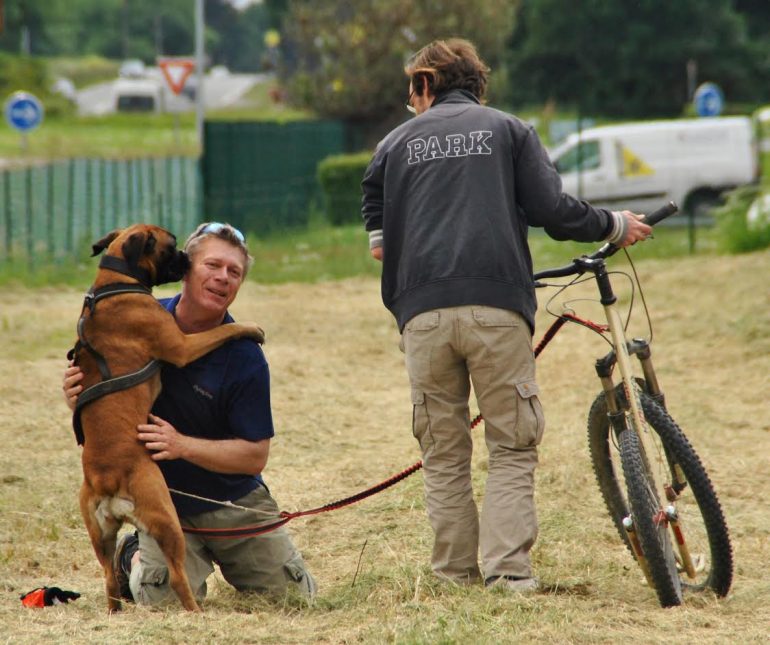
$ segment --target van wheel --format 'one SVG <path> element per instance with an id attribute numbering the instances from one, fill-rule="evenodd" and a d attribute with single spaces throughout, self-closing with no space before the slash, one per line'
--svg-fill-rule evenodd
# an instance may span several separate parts
<path id="1" fill-rule="evenodd" d="M 707 191 L 702 191 L 693 194 L 687 198 L 687 202 L 686 211 L 693 217 L 697 219 L 709 218 L 714 209 L 722 205 L 723 201 L 718 193 Z"/>

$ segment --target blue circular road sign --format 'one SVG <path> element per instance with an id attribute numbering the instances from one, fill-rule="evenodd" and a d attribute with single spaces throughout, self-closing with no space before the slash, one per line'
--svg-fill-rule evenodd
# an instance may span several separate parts
<path id="1" fill-rule="evenodd" d="M 10 96 L 5 105 L 5 113 L 6 119 L 10 125 L 21 132 L 25 132 L 33 129 L 39 125 L 42 121 L 44 112 L 43 107 L 39 100 L 33 95 L 26 92 L 18 91 Z"/>
<path id="2" fill-rule="evenodd" d="M 694 97 L 694 104 L 697 115 L 707 117 L 720 115 L 724 106 L 724 97 L 720 87 L 713 83 L 702 83 L 696 90 Z"/>

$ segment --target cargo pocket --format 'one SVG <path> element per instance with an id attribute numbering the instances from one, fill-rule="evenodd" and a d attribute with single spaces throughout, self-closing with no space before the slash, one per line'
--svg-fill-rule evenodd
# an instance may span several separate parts
<path id="1" fill-rule="evenodd" d="M 311 598 L 315 595 L 316 589 L 316 584 L 314 579 L 307 570 L 303 558 L 299 555 L 297 555 L 284 564 L 284 571 L 289 582 L 297 586 L 299 590 L 303 595 Z"/>
<path id="2" fill-rule="evenodd" d="M 539 389 L 535 381 L 527 381 L 516 384 L 517 396 L 516 402 L 518 410 L 514 447 L 518 449 L 532 448 L 540 444 L 543 435 L 545 423 L 541 404 L 538 397 Z"/>
<path id="3" fill-rule="evenodd" d="M 157 605 L 168 602 L 175 596 L 171 591 L 168 581 L 168 569 L 165 565 L 159 564 L 157 565 L 142 563 L 137 576 L 137 584 L 135 589 L 133 579 L 131 584 L 132 594 L 137 603 L 143 605 Z M 201 596 L 197 599 L 202 600 Z"/>
<path id="4" fill-rule="evenodd" d="M 521 315 L 512 311 L 497 308 L 487 307 L 481 308 L 472 308 L 472 315 L 475 322 L 482 327 L 518 327 L 521 323 Z"/>
<path id="5" fill-rule="evenodd" d="M 413 408 L 413 416 L 412 429 L 414 437 L 418 440 L 420 446 L 424 449 L 424 444 L 429 434 L 429 419 L 426 406 L 424 392 L 415 388 L 411 388 L 411 396 Z"/>
<path id="6" fill-rule="evenodd" d="M 417 315 L 408 321 L 405 327 L 405 331 L 409 332 L 422 331 L 428 331 L 434 329 L 439 325 L 440 317 L 440 311 L 428 311 Z"/>

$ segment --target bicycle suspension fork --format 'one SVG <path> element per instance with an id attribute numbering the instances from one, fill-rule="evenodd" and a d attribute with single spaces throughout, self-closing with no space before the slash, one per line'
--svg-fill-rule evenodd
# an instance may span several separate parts
<path id="1" fill-rule="evenodd" d="M 637 385 L 632 370 L 630 356 L 635 354 L 639 360 L 644 378 L 646 393 L 665 410 L 665 400 L 654 370 L 649 343 L 643 339 L 626 340 L 624 326 L 616 304 L 617 299 L 613 292 L 604 262 L 600 261 L 593 266 L 592 270 L 596 278 L 609 327 L 614 348 L 609 354 L 596 362 L 596 372 L 601 381 L 607 403 L 608 415 L 613 431 L 616 435 L 627 428 L 628 421 L 639 438 L 643 455 L 648 465 L 655 490 L 669 502 L 673 502 L 687 483 L 681 468 L 669 454 L 664 455 L 673 480 L 670 485 L 660 482 L 658 470 L 654 467 L 657 457 L 650 430 L 644 419 Z M 695 576 L 695 568 L 679 524 L 676 509 L 670 505 L 659 511 L 660 520 L 670 524 L 675 536 L 683 567 L 691 578 Z M 647 563 L 634 532 L 633 521 L 629 516 L 623 523 L 633 547 L 634 552 L 647 579 L 651 582 Z M 612 374 L 615 365 L 619 367 L 629 409 L 625 410 L 617 400 Z"/>

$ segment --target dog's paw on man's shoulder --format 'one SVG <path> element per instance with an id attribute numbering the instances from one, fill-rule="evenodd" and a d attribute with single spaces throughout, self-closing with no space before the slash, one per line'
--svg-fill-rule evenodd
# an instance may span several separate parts
<path id="1" fill-rule="evenodd" d="M 235 323 L 243 330 L 238 336 L 254 339 L 259 345 L 264 344 L 265 340 L 265 331 L 255 323 L 247 322 L 245 323 Z"/>

